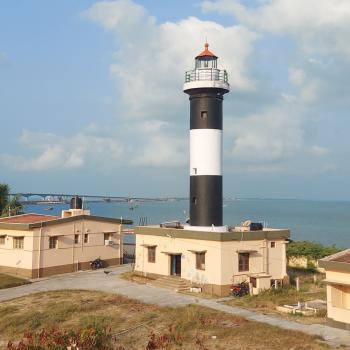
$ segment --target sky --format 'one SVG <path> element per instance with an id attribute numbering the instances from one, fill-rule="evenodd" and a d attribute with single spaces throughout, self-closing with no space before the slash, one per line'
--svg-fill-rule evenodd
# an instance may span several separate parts
<path id="1" fill-rule="evenodd" d="M 194 58 L 202 49 L 207 39 L 211 50 L 219 56 L 219 67 L 228 71 L 231 90 L 224 100 L 224 197 L 295 198 L 321 200 L 349 200 L 350 148 L 350 127 L 348 90 L 350 71 L 350 2 L 346 0 L 201 0 L 189 1 L 135 0 L 95 1 L 89 0 L 23 1 L 1 0 L 0 6 L 0 182 L 7 182 L 14 192 L 48 192 L 132 196 L 187 196 L 189 183 L 189 97 L 182 92 L 185 71 L 194 68 Z"/>

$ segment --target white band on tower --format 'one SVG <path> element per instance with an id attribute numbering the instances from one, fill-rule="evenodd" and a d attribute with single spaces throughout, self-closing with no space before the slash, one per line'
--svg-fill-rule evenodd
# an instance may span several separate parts
<path id="1" fill-rule="evenodd" d="M 222 130 L 214 129 L 192 129 L 190 132 L 190 176 L 209 175 L 222 175 Z"/>

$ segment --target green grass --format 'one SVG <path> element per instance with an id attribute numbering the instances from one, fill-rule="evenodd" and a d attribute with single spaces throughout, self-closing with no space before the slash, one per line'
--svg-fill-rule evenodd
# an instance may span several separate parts
<path id="1" fill-rule="evenodd" d="M 9 288 L 19 286 L 21 285 L 30 283 L 28 280 L 17 277 L 16 277 L 9 275 L 0 273 L 0 289 Z"/>

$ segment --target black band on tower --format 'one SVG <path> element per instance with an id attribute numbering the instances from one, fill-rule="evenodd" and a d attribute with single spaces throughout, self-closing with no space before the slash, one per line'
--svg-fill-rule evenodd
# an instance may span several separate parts
<path id="1" fill-rule="evenodd" d="M 222 202 L 223 198 L 222 183 L 222 176 L 215 176 L 212 175 L 208 176 L 190 176 L 190 224 L 193 226 L 223 226 L 223 211 Z"/>
<path id="2" fill-rule="evenodd" d="M 222 119 L 222 108 L 223 96 L 219 93 L 214 90 L 215 91 L 204 92 L 192 92 L 189 99 L 190 101 L 190 129 L 218 129 L 222 130 L 223 126 Z"/>

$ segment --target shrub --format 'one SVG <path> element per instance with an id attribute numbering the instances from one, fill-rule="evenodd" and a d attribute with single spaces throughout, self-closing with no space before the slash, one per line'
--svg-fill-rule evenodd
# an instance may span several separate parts
<path id="1" fill-rule="evenodd" d="M 150 334 L 148 342 L 146 346 L 146 350 L 152 350 L 166 348 L 173 344 L 180 346 L 182 345 L 182 341 L 183 341 L 182 337 L 173 326 L 169 326 L 168 332 L 164 332 L 163 334 L 157 335 L 152 331 Z"/>
<path id="2" fill-rule="evenodd" d="M 316 260 L 323 258 L 329 255 L 334 254 L 342 250 L 333 245 L 331 246 L 324 246 L 319 243 L 308 241 L 294 241 L 287 245 L 287 257 L 295 256 L 300 258 L 301 256 Z"/>
<path id="3" fill-rule="evenodd" d="M 12 350 L 65 350 L 69 349 L 73 350 L 77 349 L 92 350 L 112 350 L 112 337 L 110 329 L 102 328 L 87 328 L 75 331 L 73 330 L 61 330 L 57 328 L 52 328 L 50 329 L 45 329 L 35 332 L 28 331 L 23 336 L 22 340 L 15 344 L 11 341 L 8 342 L 7 349 Z"/>

